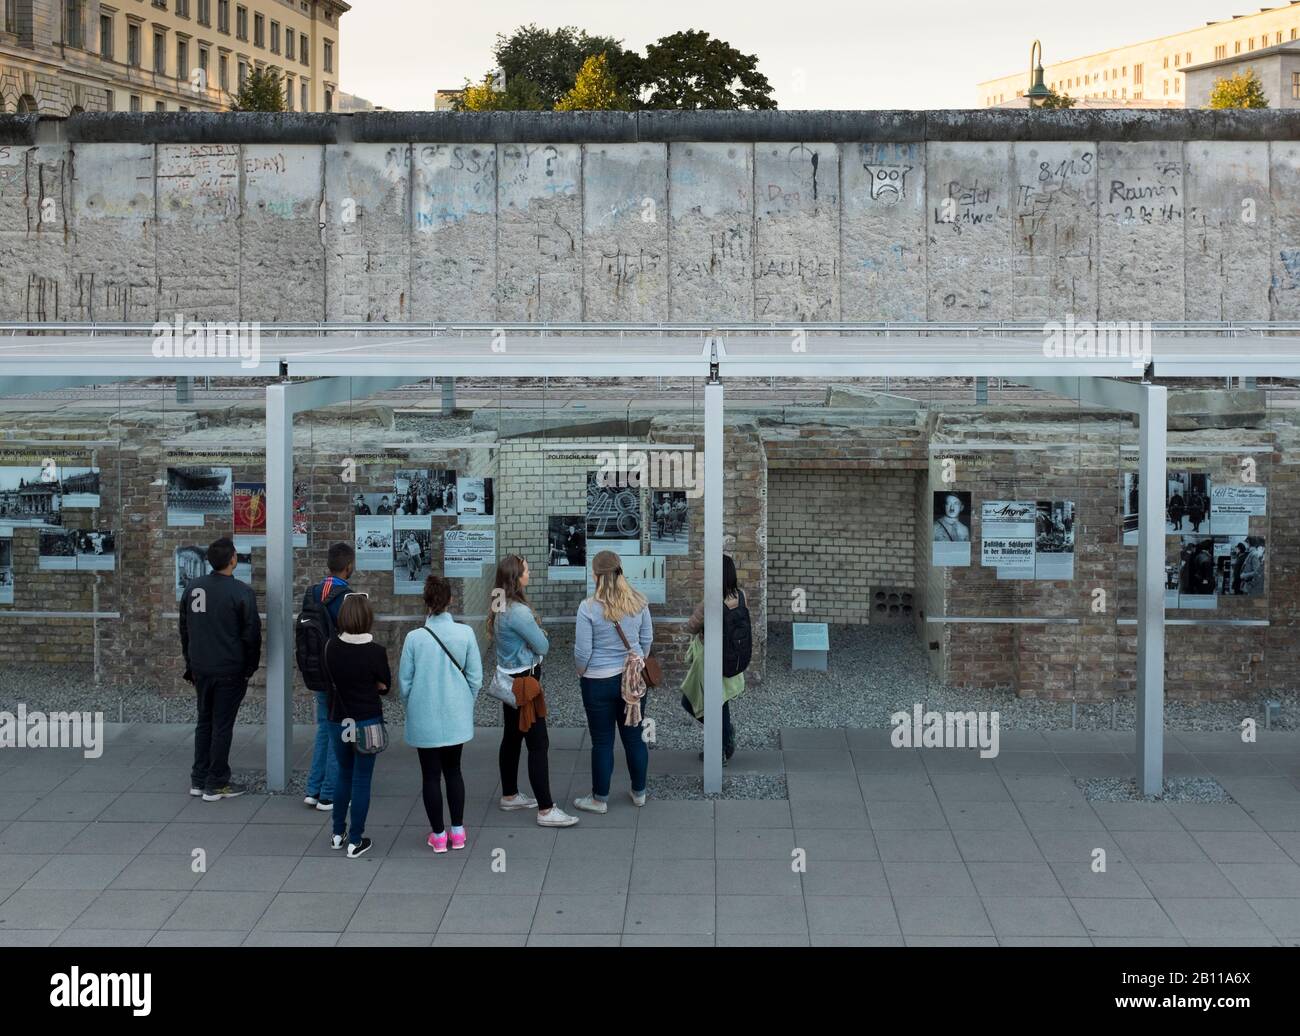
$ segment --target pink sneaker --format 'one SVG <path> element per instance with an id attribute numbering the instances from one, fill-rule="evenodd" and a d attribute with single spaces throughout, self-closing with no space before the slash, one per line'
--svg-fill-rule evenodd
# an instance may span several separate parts
<path id="1" fill-rule="evenodd" d="M 435 852 L 440 854 L 448 852 L 448 838 L 446 833 L 439 835 L 431 832 L 428 839 L 427 843 Z"/>
<path id="2" fill-rule="evenodd" d="M 458 834 L 453 831 L 450 834 L 450 847 L 454 850 L 460 850 L 465 848 L 466 842 L 466 836 L 463 832 Z"/>

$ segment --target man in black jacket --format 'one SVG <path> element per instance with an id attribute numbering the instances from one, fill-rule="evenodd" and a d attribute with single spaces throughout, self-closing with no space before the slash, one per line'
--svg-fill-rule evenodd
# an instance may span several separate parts
<path id="1" fill-rule="evenodd" d="M 237 561 L 236 547 L 230 538 L 219 538 L 208 547 L 207 560 L 213 571 L 188 583 L 180 603 L 179 630 L 186 667 L 184 678 L 195 684 L 199 703 L 190 794 L 211 802 L 244 794 L 245 788 L 230 783 L 229 756 L 236 717 L 251 677 L 260 664 L 261 630 L 256 597 L 251 587 L 233 576 Z"/>

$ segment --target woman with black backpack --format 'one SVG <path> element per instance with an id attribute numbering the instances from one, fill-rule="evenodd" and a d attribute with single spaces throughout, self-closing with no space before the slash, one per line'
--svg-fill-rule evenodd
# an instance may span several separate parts
<path id="1" fill-rule="evenodd" d="M 750 661 L 752 645 L 752 631 L 745 596 L 739 588 L 734 560 L 728 555 L 723 555 L 723 697 L 722 716 L 724 763 L 734 755 L 736 744 L 729 703 L 745 691 L 744 672 Z M 704 703 L 703 686 L 703 639 L 705 622 L 704 603 L 700 602 L 686 625 L 692 639 L 687 655 L 688 671 L 682 686 L 682 707 L 697 720 L 703 724 Z"/>

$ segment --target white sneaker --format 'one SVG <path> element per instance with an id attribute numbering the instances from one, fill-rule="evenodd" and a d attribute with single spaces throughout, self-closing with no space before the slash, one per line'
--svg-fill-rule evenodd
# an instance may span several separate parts
<path id="1" fill-rule="evenodd" d="M 331 849 L 336 850 L 344 849 L 345 845 L 346 834 L 342 835 L 331 835 Z"/>
<path id="2" fill-rule="evenodd" d="M 305 805 L 309 807 L 315 807 L 319 800 L 317 796 L 307 795 L 303 800 Z"/>
<path id="3" fill-rule="evenodd" d="M 518 793 L 508 798 L 502 798 L 499 803 L 499 808 L 503 811 L 513 811 L 527 809 L 536 808 L 538 804 L 536 799 L 520 793 Z"/>
<path id="4" fill-rule="evenodd" d="M 558 806 L 554 806 L 545 813 L 539 812 L 537 816 L 537 822 L 539 826 L 552 827 L 569 827 L 575 825 L 579 822 L 579 818 L 565 813 Z"/>
<path id="5" fill-rule="evenodd" d="M 645 791 L 638 793 L 630 791 L 630 796 L 634 805 L 638 807 L 642 807 L 645 805 L 647 794 Z"/>
<path id="6" fill-rule="evenodd" d="M 608 810 L 608 802 L 594 798 L 594 796 L 589 795 L 582 797 L 576 798 L 573 803 L 578 809 L 599 814 L 605 814 Z"/>
<path id="7" fill-rule="evenodd" d="M 333 805 L 332 801 L 324 800 L 318 800 L 316 803 L 314 808 L 319 811 L 332 812 Z"/>

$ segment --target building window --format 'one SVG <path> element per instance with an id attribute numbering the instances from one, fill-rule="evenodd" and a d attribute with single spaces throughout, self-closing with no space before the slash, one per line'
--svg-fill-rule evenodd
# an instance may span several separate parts
<path id="1" fill-rule="evenodd" d="M 304 34 L 300 39 L 299 44 L 299 51 L 300 63 L 304 66 L 309 66 L 309 41 Z"/>
<path id="2" fill-rule="evenodd" d="M 1133 81 L 1135 86 L 1140 86 L 1143 82 L 1144 64 L 1136 64 L 1133 69 Z"/>
<path id="3" fill-rule="evenodd" d="M 1169 96 L 1169 80 L 1165 79 L 1163 83 L 1163 91 L 1165 96 Z"/>
<path id="4" fill-rule="evenodd" d="M 222 91 L 229 91 L 228 57 L 225 55 L 220 55 L 218 63 L 219 85 Z"/>
<path id="5" fill-rule="evenodd" d="M 1192 52 L 1186 52 L 1184 58 L 1184 64 L 1192 64 Z"/>
<path id="6" fill-rule="evenodd" d="M 1174 60 L 1174 67 L 1177 68 L 1181 67 L 1181 55 L 1175 55 Z"/>
<path id="7" fill-rule="evenodd" d="M 241 60 L 238 64 L 238 88 L 242 90 L 248 73 L 247 63 Z"/>
<path id="8" fill-rule="evenodd" d="M 305 81 L 300 84 L 300 107 L 302 111 L 306 112 L 310 111 L 309 86 Z"/>
<path id="9" fill-rule="evenodd" d="M 177 56 L 176 78 L 186 78 L 189 70 L 188 47 L 188 41 L 178 39 L 176 52 Z"/>
<path id="10" fill-rule="evenodd" d="M 265 48 L 265 19 L 263 15 L 259 13 L 255 13 L 254 18 L 254 46 Z"/>
<path id="11" fill-rule="evenodd" d="M 230 0 L 217 0 L 218 22 L 218 30 L 226 34 L 230 34 Z"/>
<path id="12" fill-rule="evenodd" d="M 197 19 L 198 23 L 204 26 L 211 26 L 211 0 L 197 0 Z"/>
<path id="13" fill-rule="evenodd" d="M 166 62 L 165 35 L 161 32 L 154 32 L 154 71 L 158 74 L 166 74 Z"/>
<path id="14" fill-rule="evenodd" d="M 296 58 L 295 51 L 295 33 L 293 29 L 286 27 L 285 32 L 285 56 L 287 60 L 293 60 Z"/>
<path id="15" fill-rule="evenodd" d="M 201 73 L 201 79 L 200 81 L 202 89 L 206 90 L 210 88 L 209 74 L 210 60 L 210 54 L 208 48 L 204 47 L 200 47 L 198 51 L 198 67 Z"/>
<path id="16" fill-rule="evenodd" d="M 334 72 L 333 47 L 333 42 L 327 40 L 323 42 L 323 66 L 325 72 L 330 73 Z"/>
<path id="17" fill-rule="evenodd" d="M 69 46 L 84 47 L 84 0 L 65 0 L 65 37 L 64 42 Z"/>
<path id="18" fill-rule="evenodd" d="M 1168 69 L 1170 64 L 1169 56 L 1166 55 L 1163 59 L 1163 65 L 1164 69 Z"/>
<path id="19" fill-rule="evenodd" d="M 272 53 L 280 54 L 280 46 L 281 28 L 280 23 L 273 21 L 270 24 L 270 49 Z"/>
<path id="20" fill-rule="evenodd" d="M 1277 30 L 1275 37 L 1275 43 L 1280 45 L 1283 41 L 1283 34 L 1281 30 Z"/>
<path id="21" fill-rule="evenodd" d="M 140 67 L 142 63 L 141 44 L 141 29 L 137 23 L 132 22 L 128 24 L 127 51 L 127 63 L 132 67 Z"/>
<path id="22" fill-rule="evenodd" d="M 179 17 L 190 18 L 190 0 L 176 0 L 175 7 L 175 12 Z"/>
<path id="23" fill-rule="evenodd" d="M 104 60 L 114 60 L 114 34 L 113 19 L 111 15 L 101 13 L 100 18 L 100 55 Z"/>
<path id="24" fill-rule="evenodd" d="M 142 111 L 142 103 L 140 95 L 131 94 L 129 98 L 129 111 L 137 113 Z"/>
<path id="25" fill-rule="evenodd" d="M 295 99 L 295 83 L 292 75 L 285 75 L 285 94 L 286 108 L 291 111 L 294 109 Z"/>
<path id="26" fill-rule="evenodd" d="M 1215 60 L 1220 60 L 1226 57 L 1226 45 L 1219 45 L 1215 47 L 1214 54 Z"/>
<path id="27" fill-rule="evenodd" d="M 1255 50 L 1255 42 L 1256 42 L 1254 37 L 1250 37 L 1248 41 L 1248 50 Z"/>
<path id="28" fill-rule="evenodd" d="M 248 9 L 243 6 L 236 6 L 236 25 L 235 34 L 238 39 L 248 41 Z"/>
<path id="29" fill-rule="evenodd" d="M 324 90 L 324 112 L 333 112 L 333 92 L 329 89 Z"/>
<path id="30" fill-rule="evenodd" d="M 1240 54 L 1242 49 L 1242 45 L 1241 41 L 1234 41 L 1234 54 Z"/>
<path id="31" fill-rule="evenodd" d="M 3 11 L 3 31 L 12 34 L 16 34 L 17 29 L 16 22 L 16 0 L 4 0 Z"/>
<path id="32" fill-rule="evenodd" d="M 1175 94 L 1181 93 L 1181 80 L 1174 80 L 1174 90 Z"/>
<path id="33" fill-rule="evenodd" d="M 165 102 L 160 100 L 160 101 L 155 102 L 155 112 L 166 112 L 166 107 Z"/>
<path id="34" fill-rule="evenodd" d="M 1297 29 L 1293 27 L 1290 31 L 1290 40 L 1297 40 Z"/>

